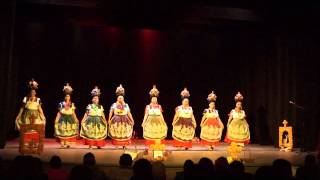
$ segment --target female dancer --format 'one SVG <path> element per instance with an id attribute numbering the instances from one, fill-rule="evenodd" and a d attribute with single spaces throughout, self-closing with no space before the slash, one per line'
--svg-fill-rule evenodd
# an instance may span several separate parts
<path id="1" fill-rule="evenodd" d="M 151 101 L 149 105 L 147 105 L 145 109 L 145 113 L 142 125 L 143 129 L 143 138 L 147 140 L 146 143 L 148 145 L 154 144 L 156 140 L 162 140 L 166 138 L 167 134 L 167 126 L 164 119 L 162 112 L 162 107 L 158 103 L 157 99 L 160 93 L 154 84 L 153 89 L 150 90 L 149 94 L 151 98 Z"/>
<path id="2" fill-rule="evenodd" d="M 125 103 L 124 99 L 125 91 L 121 84 L 120 85 L 116 90 L 117 99 L 118 100 L 114 103 L 113 103 L 110 109 L 108 123 L 109 121 L 109 136 L 112 140 L 112 144 L 116 146 L 122 146 L 124 149 L 127 145 L 131 144 L 131 141 L 133 130 L 134 121 L 130 111 L 129 104 Z"/>
<path id="3" fill-rule="evenodd" d="M 201 134 L 200 132 L 201 143 L 209 146 L 209 149 L 213 150 L 215 145 L 216 145 L 220 142 L 223 128 L 224 128 L 223 123 L 222 123 L 218 113 L 218 110 L 215 109 L 215 104 L 217 97 L 214 93 L 213 91 L 209 94 L 207 99 L 209 103 L 209 108 L 205 109 L 203 115 L 201 122 Z"/>
<path id="4" fill-rule="evenodd" d="M 106 144 L 105 139 L 107 136 L 107 124 L 104 113 L 104 110 L 103 106 L 99 104 L 99 98 L 101 94 L 100 89 L 99 90 L 97 86 L 91 91 L 92 99 L 92 104 L 87 105 L 87 110 L 82 120 L 81 124 L 81 128 L 80 135 L 85 140 L 84 144 L 89 145 L 89 150 L 93 146 L 97 146 L 98 150 L 99 149 Z"/>
<path id="5" fill-rule="evenodd" d="M 45 126 L 46 122 L 46 119 L 44 115 L 43 111 L 41 107 L 41 100 L 36 95 L 36 91 L 38 88 L 38 83 L 32 79 L 29 83 L 28 85 L 29 91 L 28 95 L 23 99 L 22 104 L 22 105 L 18 114 L 15 121 L 16 128 L 20 131 L 21 127 L 21 126 L 29 124 L 41 124 Z M 26 143 L 31 141 L 35 142 L 34 146 L 37 146 L 37 142 L 39 142 L 39 136 L 38 132 L 32 130 L 24 134 L 24 142 L 27 142 Z"/>
<path id="6" fill-rule="evenodd" d="M 174 140 L 173 145 L 180 148 L 183 147 L 187 150 L 187 149 L 192 147 L 192 138 L 193 140 L 195 134 L 196 122 L 194 117 L 192 108 L 189 104 L 189 99 L 190 95 L 188 90 L 186 89 L 188 88 L 184 88 L 184 90 L 180 93 L 182 100 L 182 105 L 176 107 L 175 114 L 172 125 L 173 125 L 173 129 L 172 136 Z"/>
<path id="7" fill-rule="evenodd" d="M 231 143 L 232 142 L 236 143 L 239 145 L 243 146 L 244 144 L 248 144 L 250 140 L 250 135 L 249 126 L 245 118 L 246 118 L 245 112 L 242 108 L 242 103 L 243 97 L 239 91 L 235 96 L 236 106 L 230 113 L 227 125 L 227 133 L 225 138 L 225 142 Z"/>
<path id="8" fill-rule="evenodd" d="M 61 145 L 61 147 L 65 147 L 69 148 L 72 143 L 73 145 L 76 141 L 76 137 L 78 136 L 79 126 L 79 122 L 77 118 L 75 112 L 75 108 L 76 110 L 74 103 L 72 103 L 71 99 L 71 95 L 73 91 L 72 87 L 67 83 L 64 87 L 63 89 L 64 95 L 65 93 L 64 101 L 60 102 L 58 108 L 58 112 L 56 116 L 55 123 L 55 136 L 59 141 Z"/>

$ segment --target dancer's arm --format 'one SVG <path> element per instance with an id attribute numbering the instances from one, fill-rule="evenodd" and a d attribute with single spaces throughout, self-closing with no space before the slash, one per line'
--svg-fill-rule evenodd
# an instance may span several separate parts
<path id="1" fill-rule="evenodd" d="M 232 110 L 229 115 L 227 126 L 228 127 L 232 120 L 233 115 L 232 117 Z"/>
<path id="2" fill-rule="evenodd" d="M 147 119 L 148 115 L 148 111 L 149 111 L 147 107 L 146 106 L 144 116 L 142 124 L 142 127 L 144 127 L 146 119 Z"/>

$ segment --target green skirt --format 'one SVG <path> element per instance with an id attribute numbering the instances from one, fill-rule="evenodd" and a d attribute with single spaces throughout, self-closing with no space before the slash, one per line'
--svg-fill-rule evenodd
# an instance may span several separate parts
<path id="1" fill-rule="evenodd" d="M 55 136 L 59 138 L 67 138 L 76 137 L 78 133 L 79 127 L 77 120 L 72 116 L 74 115 L 61 114 L 60 119 L 55 124 Z"/>
<path id="2" fill-rule="evenodd" d="M 80 136 L 87 139 L 96 140 L 101 140 L 106 138 L 107 136 L 107 125 L 105 121 L 104 122 L 101 116 L 87 116 L 87 119 L 85 120 L 81 123 L 81 127 Z"/>

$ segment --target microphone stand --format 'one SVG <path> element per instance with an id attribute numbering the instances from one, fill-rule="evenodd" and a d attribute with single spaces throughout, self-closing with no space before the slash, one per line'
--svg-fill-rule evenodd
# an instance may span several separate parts
<path id="1" fill-rule="evenodd" d="M 306 110 L 305 109 L 304 107 L 297 104 L 291 101 L 290 100 L 290 104 L 292 104 L 296 107 L 302 110 Z"/>

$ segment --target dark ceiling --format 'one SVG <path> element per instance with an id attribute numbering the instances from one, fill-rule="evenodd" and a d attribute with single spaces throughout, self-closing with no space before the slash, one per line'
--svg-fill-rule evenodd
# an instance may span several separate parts
<path id="1" fill-rule="evenodd" d="M 173 0 L 23 0 L 17 2 L 17 12 L 23 19 L 51 21 L 63 21 L 68 20 L 94 23 L 99 24 L 103 23 L 124 26 L 142 26 L 165 27 L 170 27 L 182 24 L 203 25 L 215 26 L 226 25 L 246 24 L 265 25 L 290 26 L 295 27 L 308 24 L 312 26 L 317 25 L 320 14 L 319 3 L 303 2 L 298 3 L 272 0 Z"/>

